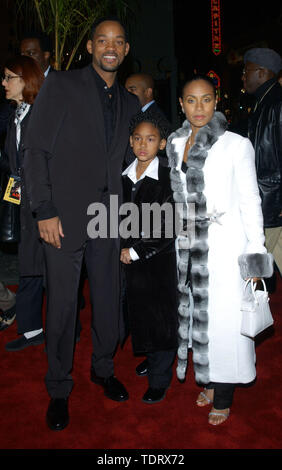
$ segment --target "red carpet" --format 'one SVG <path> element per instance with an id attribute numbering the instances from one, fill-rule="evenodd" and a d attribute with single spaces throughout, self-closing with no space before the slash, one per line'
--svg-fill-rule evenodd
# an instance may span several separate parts
<path id="1" fill-rule="evenodd" d="M 275 326 L 259 343 L 257 349 L 257 382 L 252 387 L 237 389 L 230 417 L 227 422 L 215 428 L 207 423 L 208 408 L 196 408 L 195 402 L 199 389 L 195 384 L 191 366 L 185 384 L 180 384 L 175 377 L 164 401 L 155 405 L 147 405 L 140 402 L 147 385 L 146 378 L 140 378 L 135 375 L 135 368 L 140 360 L 132 355 L 130 339 L 122 350 L 118 350 L 115 361 L 117 377 L 126 385 L 131 398 L 125 403 L 116 403 L 104 397 L 102 389 L 90 382 L 89 375 L 91 350 L 90 327 L 90 312 L 87 285 L 85 290 L 86 300 L 86 307 L 81 313 L 82 330 L 81 339 L 76 348 L 73 375 L 75 385 L 70 400 L 70 424 L 66 429 L 60 432 L 49 431 L 45 422 L 45 416 L 49 400 L 44 383 L 47 364 L 44 346 L 31 347 L 20 352 L 5 352 L 4 344 L 16 337 L 16 323 L 0 334 L 1 361 L 0 384 L 0 449 L 282 449 L 281 421 L 282 417 L 282 376 L 281 372 L 282 356 L 282 322 L 281 315 L 282 293 L 282 283 L 280 278 L 276 294 L 271 297 L 272 312 L 275 319 Z"/>

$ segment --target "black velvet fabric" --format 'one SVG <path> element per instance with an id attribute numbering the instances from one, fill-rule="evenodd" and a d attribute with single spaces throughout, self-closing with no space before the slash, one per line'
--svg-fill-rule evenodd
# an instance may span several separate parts
<path id="1" fill-rule="evenodd" d="M 123 247 L 133 247 L 141 259 L 124 266 L 126 282 L 126 291 L 129 325 L 134 353 L 144 353 L 177 348 L 177 330 L 178 326 L 177 311 L 178 304 L 175 242 L 174 238 L 164 238 L 164 218 L 162 218 L 162 226 L 159 238 L 143 238 L 141 234 L 142 230 L 141 219 L 139 225 L 140 229 L 138 238 L 130 238 L 123 241 Z M 150 203 L 157 202 L 162 205 L 165 201 L 173 203 L 169 177 L 169 169 L 159 166 L 159 181 L 145 177 L 135 194 L 134 202 L 139 208 L 139 215 L 143 203 Z M 131 201 L 131 191 L 133 183 L 128 177 L 124 177 L 124 201 Z M 169 223 L 174 223 L 171 219 Z"/>

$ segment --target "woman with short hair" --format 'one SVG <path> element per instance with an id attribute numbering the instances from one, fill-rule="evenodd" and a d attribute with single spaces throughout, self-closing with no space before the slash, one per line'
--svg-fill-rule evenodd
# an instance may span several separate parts
<path id="1" fill-rule="evenodd" d="M 24 147 L 23 143 L 32 106 L 44 80 L 44 75 L 37 62 L 31 58 L 23 56 L 18 56 L 10 59 L 6 62 L 2 82 L 7 97 L 16 107 L 9 120 L 5 145 L 5 156 L 0 159 L 1 169 L 17 180 L 20 188 L 20 240 L 18 246 L 19 270 L 19 285 L 16 296 L 16 316 L 18 327 L 18 332 L 22 335 L 5 346 L 8 351 L 17 351 L 32 345 L 42 344 L 44 340 L 42 324 L 43 273 L 43 257 L 36 224 L 31 212 L 27 196 L 27 191 L 23 169 L 24 153 Z"/>

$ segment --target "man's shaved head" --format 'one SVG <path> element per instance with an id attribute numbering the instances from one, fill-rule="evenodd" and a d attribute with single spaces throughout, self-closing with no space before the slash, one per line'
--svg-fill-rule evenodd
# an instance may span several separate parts
<path id="1" fill-rule="evenodd" d="M 144 73 L 139 73 L 131 75 L 127 79 L 125 85 L 126 89 L 130 92 L 138 96 L 141 106 L 143 106 L 153 100 L 154 85 L 154 81 L 152 76 L 148 74 Z"/>

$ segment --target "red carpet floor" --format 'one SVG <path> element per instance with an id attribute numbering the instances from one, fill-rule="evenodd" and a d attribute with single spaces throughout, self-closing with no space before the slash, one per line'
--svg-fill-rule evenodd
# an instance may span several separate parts
<path id="1" fill-rule="evenodd" d="M 49 431 L 45 422 L 45 415 L 49 400 L 44 384 L 47 363 L 43 345 L 29 348 L 20 352 L 5 352 L 4 344 L 16 337 L 16 323 L 0 334 L 1 361 L 0 366 L 0 449 L 282 449 L 282 318 L 281 314 L 282 296 L 282 283 L 280 278 L 277 292 L 271 297 L 271 305 L 276 324 L 259 343 L 257 347 L 257 381 L 252 387 L 237 389 L 230 417 L 226 423 L 217 427 L 210 426 L 207 421 L 208 408 L 197 408 L 195 402 L 199 389 L 195 384 L 191 366 L 185 384 L 180 384 L 175 377 L 164 401 L 154 405 L 143 404 L 141 399 L 147 387 L 146 378 L 140 378 L 135 375 L 135 368 L 140 359 L 132 355 L 130 339 L 122 350 L 118 350 L 115 361 L 117 377 L 127 386 L 130 398 L 127 402 L 117 403 L 105 398 L 101 388 L 91 383 L 89 377 L 91 349 L 90 328 L 90 310 L 86 287 L 86 307 L 81 313 L 82 328 L 81 339 L 76 348 L 73 375 L 75 385 L 69 402 L 70 416 L 70 424 L 66 429 L 60 432 Z"/>

